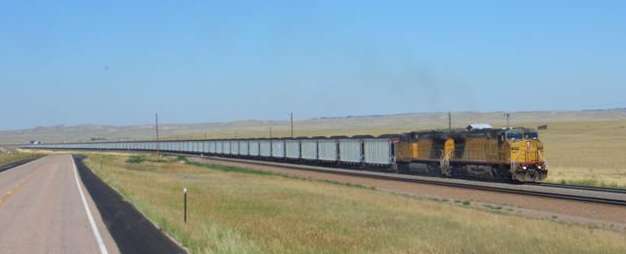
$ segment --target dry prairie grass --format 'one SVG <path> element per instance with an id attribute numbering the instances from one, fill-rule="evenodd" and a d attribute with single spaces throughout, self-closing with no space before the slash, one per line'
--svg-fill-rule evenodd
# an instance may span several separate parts
<path id="1" fill-rule="evenodd" d="M 10 163 L 28 159 L 38 158 L 42 156 L 42 155 L 35 153 L 14 152 L 2 152 L 4 153 L 0 153 L 0 166 L 5 165 Z"/>
<path id="2" fill-rule="evenodd" d="M 101 155 L 90 153 L 86 162 L 93 171 L 145 214 L 195 253 L 626 253 L 626 236 L 613 232 L 540 220 L 536 220 L 466 208 L 459 205 L 410 198 L 365 188 L 358 188 L 325 182 L 296 179 L 241 168 L 199 167 L 171 158 L 156 160 L 150 157 L 129 160 L 129 156 Z M 190 207 L 189 224 L 182 224 L 182 187 L 188 187 Z"/>
<path id="3" fill-rule="evenodd" d="M 555 182 L 574 183 L 607 186 L 626 187 L 626 121 L 615 121 L 575 122 L 551 124 L 549 129 L 541 132 L 541 138 L 545 145 L 546 157 L 549 163 L 550 171 L 548 181 Z"/>

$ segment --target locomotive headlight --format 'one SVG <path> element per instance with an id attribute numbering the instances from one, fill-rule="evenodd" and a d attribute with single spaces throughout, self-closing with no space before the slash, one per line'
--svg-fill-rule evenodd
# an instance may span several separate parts
<path id="1" fill-rule="evenodd" d="M 522 168 L 523 170 L 527 170 L 527 166 L 523 166 Z"/>
<path id="2" fill-rule="evenodd" d="M 539 168 L 537 169 L 542 169 L 542 166 L 540 165 L 536 166 Z"/>

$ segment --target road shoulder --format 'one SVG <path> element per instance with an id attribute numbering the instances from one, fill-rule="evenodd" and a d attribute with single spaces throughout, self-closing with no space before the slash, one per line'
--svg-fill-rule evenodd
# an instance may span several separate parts
<path id="1" fill-rule="evenodd" d="M 116 243 L 118 248 L 121 253 L 150 253 L 155 254 L 164 253 L 186 253 L 186 251 L 141 214 L 133 205 L 125 201 L 122 196 L 96 176 L 91 170 L 86 167 L 79 156 L 74 156 L 75 163 L 84 186 L 94 202 L 105 226 Z"/>

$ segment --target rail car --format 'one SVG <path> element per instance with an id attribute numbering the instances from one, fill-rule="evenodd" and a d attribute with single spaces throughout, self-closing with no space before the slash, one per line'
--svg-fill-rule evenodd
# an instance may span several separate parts
<path id="1" fill-rule="evenodd" d="M 391 171 L 400 173 L 450 177 L 506 180 L 518 182 L 542 182 L 547 176 L 548 170 L 543 155 L 543 145 L 539 138 L 537 131 L 525 128 L 510 128 L 504 129 L 488 128 L 422 131 L 376 136 L 354 136 L 279 138 L 188 140 L 146 141 L 97 142 L 87 143 L 39 144 L 26 144 L 21 148 L 34 149 L 103 150 L 128 151 L 156 151 L 230 157 L 260 160 L 269 160 L 303 164 L 312 164 L 342 167 L 365 170 Z"/>

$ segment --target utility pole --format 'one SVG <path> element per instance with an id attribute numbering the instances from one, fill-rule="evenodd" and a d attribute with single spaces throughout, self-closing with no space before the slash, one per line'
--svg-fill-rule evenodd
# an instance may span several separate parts
<path id="1" fill-rule="evenodd" d="M 291 112 L 290 115 L 290 124 L 291 136 L 293 139 L 294 135 L 294 131 L 293 116 L 293 112 Z"/>
<path id="2" fill-rule="evenodd" d="M 448 112 L 448 121 L 449 131 L 453 130 L 452 129 L 452 116 L 451 112 Z"/>
<path id="3" fill-rule="evenodd" d="M 158 113 L 155 113 L 155 128 L 156 146 L 157 158 L 160 158 L 160 148 L 159 125 Z"/>
<path id="4" fill-rule="evenodd" d="M 505 113 L 506 122 L 506 126 L 508 130 L 510 127 L 510 113 Z"/>

